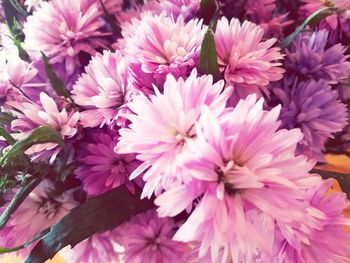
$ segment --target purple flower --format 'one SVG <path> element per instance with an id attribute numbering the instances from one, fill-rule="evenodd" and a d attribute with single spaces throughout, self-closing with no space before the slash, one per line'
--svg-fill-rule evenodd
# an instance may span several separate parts
<path id="1" fill-rule="evenodd" d="M 286 50 L 287 56 L 285 62 L 286 69 L 293 72 L 299 76 L 307 79 L 320 80 L 324 80 L 332 84 L 333 84 L 350 77 L 350 62 L 347 61 L 348 56 L 344 55 L 345 49 L 340 43 L 327 48 L 328 30 L 322 30 L 313 33 L 309 32 L 304 32 L 299 35 L 288 50 Z"/>
<path id="2" fill-rule="evenodd" d="M 303 139 L 299 142 L 298 151 L 318 160 L 322 160 L 322 152 L 325 143 L 328 138 L 332 138 L 334 133 L 341 131 L 347 123 L 347 111 L 346 107 L 338 98 L 338 91 L 333 89 L 324 81 L 293 82 L 287 83 L 294 80 L 285 80 L 283 88 L 274 88 L 273 93 L 282 105 L 282 109 L 280 118 L 282 121 L 282 127 L 287 129 L 296 128 L 300 128 L 304 135 Z"/>
<path id="3" fill-rule="evenodd" d="M 128 182 L 129 177 L 135 169 L 139 166 L 140 162 L 135 159 L 135 155 L 131 154 L 122 155 L 115 152 L 114 149 L 118 139 L 118 132 L 107 131 L 105 132 L 100 129 L 91 130 L 91 135 L 86 138 L 86 142 L 80 143 L 77 158 L 80 162 L 79 166 L 75 171 L 77 178 L 81 179 L 83 184 L 84 190 L 90 195 L 98 195 L 108 191 L 125 183 Z"/>
<path id="4" fill-rule="evenodd" d="M 130 96 L 131 90 L 128 84 L 128 77 L 129 75 L 127 65 L 119 51 L 113 53 L 106 51 L 102 54 L 98 54 L 90 61 L 89 65 L 85 67 L 85 71 L 78 80 L 73 87 L 72 94 L 75 103 L 83 107 L 85 110 L 81 112 L 81 122 L 84 127 L 91 127 L 102 126 L 105 124 L 110 125 L 117 116 L 119 111 L 128 100 Z"/>
<path id="5" fill-rule="evenodd" d="M 168 263 L 189 262 L 185 260 L 191 249 L 189 244 L 184 243 L 173 240 L 173 236 L 176 230 L 177 226 L 172 218 L 159 218 L 155 210 L 150 210 L 150 211 L 137 215 L 128 222 L 117 228 L 118 239 L 120 239 L 120 244 L 124 247 L 125 251 L 123 255 L 124 262 L 133 263 L 141 263 L 145 261 L 155 263 Z"/>
<path id="6" fill-rule="evenodd" d="M 62 193 L 57 193 L 57 189 L 52 181 L 45 179 L 33 190 L 15 212 L 12 214 L 10 219 L 5 228 L 0 231 L 0 247 L 12 247 L 20 245 L 31 239 L 38 233 L 56 223 L 68 213 L 68 212 L 79 204 L 73 197 L 73 191 L 69 190 Z M 20 251 L 24 254 L 29 252 L 31 248 L 29 248 Z"/>

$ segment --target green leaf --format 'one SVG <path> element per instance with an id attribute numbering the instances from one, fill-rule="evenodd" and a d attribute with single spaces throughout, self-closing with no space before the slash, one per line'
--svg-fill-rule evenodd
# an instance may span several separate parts
<path id="1" fill-rule="evenodd" d="M 11 4 L 15 9 L 18 13 L 25 17 L 29 16 L 28 15 L 26 11 L 21 7 L 17 0 L 9 0 Z"/>
<path id="2" fill-rule="evenodd" d="M 348 174 L 340 173 L 331 171 L 327 171 L 318 169 L 313 169 L 312 172 L 315 173 L 319 174 L 324 179 L 333 178 L 337 180 L 341 187 L 342 191 L 346 193 L 347 195 L 347 197 L 350 201 L 350 175 Z"/>
<path id="3" fill-rule="evenodd" d="M 283 40 L 281 44 L 281 48 L 285 48 L 289 46 L 294 40 L 304 29 L 308 24 L 313 24 L 313 25 L 317 24 L 322 20 L 328 16 L 334 14 L 336 11 L 336 9 L 331 7 L 326 7 L 316 11 L 307 18 L 301 25 L 297 27 L 295 31 Z"/>
<path id="4" fill-rule="evenodd" d="M 217 9 L 217 5 L 216 0 L 201 0 L 200 3 L 200 12 L 201 16 L 203 19 L 205 24 L 209 24 L 214 14 L 216 13 Z"/>
<path id="5" fill-rule="evenodd" d="M 50 127 L 45 126 L 41 126 L 32 131 L 28 136 L 23 139 L 18 141 L 4 154 L 0 160 L 1 167 L 2 166 L 13 159 L 19 156 L 24 154 L 24 152 L 32 146 L 38 144 L 48 143 L 50 142 L 59 144 L 65 151 L 65 146 L 61 134 L 57 131 Z"/>
<path id="6" fill-rule="evenodd" d="M 40 183 L 41 179 L 42 178 L 28 178 L 23 181 L 22 185 L 13 198 L 10 203 L 6 208 L 4 212 L 1 214 L 0 219 L 0 229 L 2 229 L 6 224 L 10 218 L 10 217 L 16 210 L 20 205 L 36 186 Z"/>
<path id="7" fill-rule="evenodd" d="M 44 62 L 45 70 L 47 76 L 51 84 L 58 96 L 62 96 L 71 99 L 70 94 L 67 89 L 63 82 L 62 82 L 54 71 L 50 63 L 49 62 L 48 57 L 42 52 L 41 51 L 43 62 Z"/>
<path id="8" fill-rule="evenodd" d="M 40 239 L 46 235 L 50 230 L 50 228 L 47 228 L 36 235 L 31 239 L 23 244 L 19 246 L 11 248 L 0 248 L 0 254 L 8 253 L 10 252 L 14 252 L 25 248 L 31 244 L 32 243 Z"/>
<path id="9" fill-rule="evenodd" d="M 0 127 L 0 136 L 4 137 L 7 142 L 11 145 L 12 145 L 17 141 L 2 127 Z"/>
<path id="10" fill-rule="evenodd" d="M 216 47 L 213 30 L 209 28 L 206 33 L 205 35 L 201 46 L 199 62 L 199 69 L 201 73 L 206 74 L 212 74 L 215 80 L 216 79 L 220 76 L 218 61 L 217 63 L 217 60 Z"/>
<path id="11" fill-rule="evenodd" d="M 27 52 L 23 49 L 21 42 L 16 38 L 14 38 L 14 40 L 13 38 L 14 44 L 17 48 L 19 53 L 19 57 L 24 61 L 28 62 L 32 61 L 30 59 L 30 57 Z"/>
<path id="12" fill-rule="evenodd" d="M 0 112 L 0 125 L 10 125 L 12 121 L 16 119 L 16 117 L 14 117 L 11 113 L 5 112 Z"/>
<path id="13" fill-rule="evenodd" d="M 124 185 L 114 189 L 109 192 L 89 200 L 85 203 L 74 209 L 59 222 L 51 227 L 50 231 L 34 248 L 26 259 L 24 263 L 41 263 L 53 257 L 61 249 L 69 245 L 73 247 L 80 242 L 94 234 L 99 232 L 103 232 L 112 229 L 128 220 L 137 214 L 153 208 L 153 201 L 146 199 L 140 200 L 140 190 L 135 194 L 130 193 Z"/>

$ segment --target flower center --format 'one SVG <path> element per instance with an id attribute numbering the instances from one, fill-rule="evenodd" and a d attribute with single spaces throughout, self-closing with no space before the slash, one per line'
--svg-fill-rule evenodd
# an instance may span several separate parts
<path id="1" fill-rule="evenodd" d="M 234 185 L 230 182 L 229 177 L 230 171 L 234 170 L 235 168 L 243 166 L 238 162 L 234 162 L 233 160 L 229 160 L 224 167 L 217 167 L 216 166 L 215 171 L 218 176 L 217 181 L 218 184 L 224 184 L 224 188 L 225 192 L 229 195 L 234 195 L 236 192 L 237 194 L 237 189 L 235 189 Z"/>
<path id="2" fill-rule="evenodd" d="M 52 199 L 49 199 L 45 201 L 39 209 L 39 213 L 44 214 L 48 219 L 52 219 L 55 215 L 58 209 L 59 205 L 59 203 Z"/>

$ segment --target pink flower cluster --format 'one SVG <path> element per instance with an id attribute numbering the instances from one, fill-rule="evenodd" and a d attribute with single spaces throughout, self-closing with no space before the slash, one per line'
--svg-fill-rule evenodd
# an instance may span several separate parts
<path id="1" fill-rule="evenodd" d="M 0 158 L 0 172 L 5 172 L 0 181 L 0 193 L 4 200 L 0 212 L 4 211 L 23 182 L 34 177 L 42 180 L 24 199 L 0 231 L 0 248 L 19 246 L 60 221 L 74 209 L 119 187 L 126 187 L 131 194 L 142 193 L 136 199 L 150 199 L 152 207 L 147 211 L 127 216 L 128 220 L 108 231 L 95 233 L 74 247 L 63 249 L 61 253 L 71 263 L 119 262 L 134 263 L 230 263 L 283 262 L 292 263 L 347 262 L 350 254 L 350 234 L 344 230 L 350 224 L 342 212 L 348 205 L 345 193 L 331 191 L 333 180 L 323 178 L 314 171 L 315 165 L 322 163 L 326 153 L 349 154 L 349 119 L 348 94 L 350 74 L 349 46 L 350 36 L 350 4 L 345 0 L 300 0 L 296 5 L 283 0 L 246 1 L 216 0 L 209 11 L 204 0 L 153 0 L 147 1 L 87 0 L 74 1 L 62 0 L 26 0 L 17 2 L 28 16 L 17 16 L 16 24 L 10 28 L 4 22 L 0 26 Z M 13 141 L 25 141 L 34 130 L 43 125 L 55 131 L 65 144 L 45 140 L 30 144 L 19 157 L 3 165 L 2 159 L 13 146 Z M 337 10 L 315 27 L 311 25 L 286 47 L 283 40 L 310 14 L 327 6 Z M 27 257 L 37 241 L 18 253 Z M 9 12 L 5 7 L 4 16 L 8 21 Z M 126 211 L 109 211 L 122 215 Z"/>

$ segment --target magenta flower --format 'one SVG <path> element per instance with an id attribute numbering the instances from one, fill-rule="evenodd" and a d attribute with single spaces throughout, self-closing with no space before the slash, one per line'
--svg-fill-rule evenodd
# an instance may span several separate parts
<path id="1" fill-rule="evenodd" d="M 169 173 L 177 164 L 177 159 L 187 147 L 187 142 L 196 136 L 194 126 L 201 114 L 202 107 L 206 105 L 211 108 L 215 115 L 221 114 L 225 107 L 226 101 L 231 93 L 231 89 L 227 89 L 223 92 L 223 80 L 213 84 L 213 79 L 210 75 L 208 76 L 197 77 L 197 73 L 195 69 L 186 80 L 181 79 L 177 80 L 171 75 L 168 75 L 164 86 L 164 92 L 160 94 L 159 89 L 155 88 L 155 95 L 151 95 L 149 99 L 144 95 L 135 96 L 128 106 L 132 112 L 125 117 L 131 122 L 128 128 L 124 128 L 120 129 L 120 136 L 116 151 L 121 154 L 137 153 L 136 158 L 143 162 L 134 172 L 131 176 L 131 179 L 135 178 L 143 171 L 145 171 L 143 178 L 146 182 L 143 192 L 143 196 L 151 196 L 154 190 L 158 192 L 169 183 L 172 179 L 162 174 Z"/>
<path id="2" fill-rule="evenodd" d="M 11 105 L 14 109 L 13 114 L 19 118 L 11 122 L 11 126 L 14 131 L 20 132 L 17 136 L 18 140 L 24 137 L 34 129 L 40 126 L 48 126 L 60 132 L 63 139 L 69 139 L 76 135 L 80 113 L 72 110 L 68 111 L 56 104 L 56 102 L 43 91 L 40 95 L 41 106 L 30 102 L 16 103 L 12 103 Z M 38 144 L 33 146 L 26 151 L 27 154 L 34 154 L 33 158 L 38 158 L 42 155 L 46 157 L 51 157 L 49 162 L 53 162 L 61 149 L 56 143 L 46 143 L 44 144 Z"/>
<path id="3" fill-rule="evenodd" d="M 69 190 L 65 192 L 58 194 L 54 183 L 48 180 L 44 180 L 32 191 L 11 217 L 5 228 L 0 231 L 0 247 L 13 247 L 18 246 L 28 241 L 41 231 L 56 223 L 68 213 L 68 212 L 79 204 L 73 197 L 73 191 Z M 32 244 L 31 246 L 21 251 L 23 254 L 27 254 L 33 246 Z"/>
<path id="4" fill-rule="evenodd" d="M 118 114 L 118 110 L 126 103 L 130 96 L 131 90 L 128 84 L 128 77 L 129 75 L 127 65 L 119 51 L 113 53 L 106 51 L 102 54 L 97 54 L 85 68 L 85 71 L 75 84 L 72 91 L 72 96 L 76 104 L 82 106 L 85 110 L 81 112 L 81 122 L 84 127 L 91 127 L 102 126 L 105 124 L 110 125 L 117 116 Z"/>
<path id="5" fill-rule="evenodd" d="M 249 0 L 247 3 L 247 13 L 249 20 L 257 24 L 264 29 L 264 36 L 271 37 L 283 37 L 283 28 L 289 25 L 294 21 L 287 20 L 287 13 L 276 16 L 274 14 L 276 7 L 276 0 L 265 0 L 259 1 Z"/>
<path id="6" fill-rule="evenodd" d="M 72 263 L 87 263 L 108 262 L 119 263 L 119 252 L 117 251 L 113 241 L 115 237 L 114 231 L 106 231 L 108 232 L 99 233 L 95 234 L 76 245 L 74 248 L 69 249 L 68 247 L 62 250 L 60 254 L 67 262 Z"/>
<path id="7" fill-rule="evenodd" d="M 225 80 L 229 85 L 233 85 L 237 89 L 243 89 L 247 86 L 259 87 L 263 87 L 268 85 L 270 81 L 275 81 L 281 79 L 284 70 L 278 66 L 282 65 L 278 60 L 284 58 L 277 47 L 271 48 L 276 41 L 274 38 L 262 41 L 264 30 L 260 27 L 253 23 L 246 21 L 241 25 L 238 19 L 234 18 L 230 21 L 223 17 L 218 22 L 215 36 L 216 48 L 220 70 L 224 75 Z"/>
<path id="8" fill-rule="evenodd" d="M 104 132 L 102 129 L 92 131 L 91 136 L 86 139 L 87 143 L 82 143 L 78 151 L 78 155 L 77 159 L 81 162 L 75 172 L 77 178 L 81 179 L 83 184 L 84 190 L 90 195 L 98 195 L 108 191 L 125 183 L 128 182 L 129 177 L 138 166 L 140 162 L 136 160 L 134 154 L 121 155 L 114 152 L 114 149 L 118 139 L 118 136 L 116 132 Z"/>
<path id="9" fill-rule="evenodd" d="M 344 217 L 343 210 L 348 206 L 348 202 L 344 193 L 338 192 L 328 193 L 334 180 L 330 179 L 323 182 L 314 188 L 309 190 L 310 198 L 310 202 L 313 210 L 313 216 L 319 223 L 302 243 L 298 247 L 294 247 L 281 235 L 281 231 L 276 230 L 276 238 L 275 253 L 282 262 L 291 263 L 298 262 L 302 263 L 319 262 L 348 262 L 348 257 L 350 253 L 350 234 L 344 228 L 349 227 L 350 223 L 348 219 Z"/>
<path id="10" fill-rule="evenodd" d="M 147 84 L 147 87 L 152 87 L 152 83 L 161 88 L 168 73 L 172 74 L 175 78 L 184 77 L 190 73 L 192 69 L 196 67 L 198 63 L 200 45 L 202 41 L 205 31 L 202 27 L 202 22 L 195 19 L 186 23 L 181 15 L 176 20 L 167 16 L 164 12 L 159 15 L 152 15 L 149 11 L 142 15 L 141 20 L 136 19 L 131 21 L 131 24 L 122 31 L 124 38 L 123 43 L 124 51 L 132 63 L 140 64 L 143 72 L 151 75 L 155 82 Z"/>
<path id="11" fill-rule="evenodd" d="M 304 32 L 300 34 L 292 44 L 289 50 L 286 50 L 287 55 L 285 63 L 285 67 L 290 71 L 295 72 L 295 74 L 304 78 L 316 80 L 324 80 L 332 84 L 338 83 L 340 81 L 350 77 L 350 62 L 347 60 L 348 56 L 344 54 L 346 49 L 346 48 L 339 43 L 328 48 L 327 46 L 328 32 L 327 30 L 321 30 L 313 33 L 309 32 Z"/>
<path id="12" fill-rule="evenodd" d="M 117 228 L 116 232 L 122 246 L 124 247 L 125 251 L 123 255 L 124 262 L 133 263 L 141 263 L 146 261 L 148 262 L 157 263 L 170 262 L 168 263 L 189 262 L 185 260 L 191 249 L 189 244 L 176 241 L 172 239 L 177 227 L 173 219 L 171 218 L 159 218 L 157 215 L 155 210 L 150 210 L 150 211 L 137 215 L 125 224 Z"/>
<path id="13" fill-rule="evenodd" d="M 54 0 L 49 2 L 43 2 L 39 8 L 29 17 L 24 25 L 23 31 L 26 36 L 24 46 L 27 51 L 36 59 L 40 59 L 41 56 L 40 51 L 44 52 L 50 59 L 51 63 L 66 62 L 66 69 L 68 73 L 72 72 L 76 66 L 79 66 L 79 61 L 77 55 L 81 52 L 88 53 L 94 55 L 96 49 L 102 47 L 107 48 L 107 43 L 103 37 L 110 34 L 101 31 L 105 23 L 101 18 L 100 6 L 97 1 L 85 0 L 80 1 L 58 0 Z"/>
<path id="14" fill-rule="evenodd" d="M 182 156 L 183 169 L 174 176 L 187 178 L 180 184 L 174 184 L 157 197 L 155 201 L 160 216 L 174 216 L 191 206 L 192 202 L 198 203 L 188 218 L 174 236 L 174 240 L 185 242 L 200 241 L 201 245 L 199 256 L 204 256 L 210 250 L 214 262 L 220 249 L 224 249 L 225 260 L 229 259 L 233 262 L 254 262 L 258 252 L 271 253 L 273 242 L 271 236 L 274 232 L 275 221 L 280 224 L 293 224 L 302 225 L 305 218 L 304 211 L 308 205 L 303 201 L 305 185 L 313 184 L 314 178 L 307 172 L 312 168 L 313 163 L 308 162 L 305 156 L 296 156 L 294 152 L 297 144 L 303 136 L 299 129 L 289 130 L 278 130 L 280 123 L 278 119 L 280 107 L 275 108 L 268 112 L 263 110 L 263 100 L 256 101 L 256 95 L 251 95 L 245 100 L 241 100 L 233 110 L 225 114 L 218 119 L 208 107 L 203 110 L 200 121 L 195 125 L 197 139 L 188 142 L 188 154 Z"/>
<path id="15" fill-rule="evenodd" d="M 299 142 L 297 150 L 302 153 L 312 158 L 319 160 L 323 159 L 322 151 L 328 138 L 333 138 L 334 133 L 342 131 L 347 123 L 347 110 L 345 105 L 338 99 L 339 95 L 337 90 L 333 90 L 326 82 L 322 81 L 297 82 L 289 83 L 292 80 L 286 80 L 283 88 L 274 88 L 272 91 L 282 105 L 282 109 L 280 118 L 282 122 L 282 127 L 287 129 L 300 128 L 305 137 Z"/>

